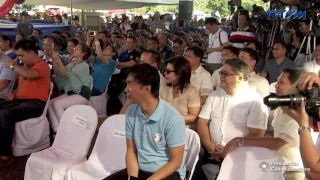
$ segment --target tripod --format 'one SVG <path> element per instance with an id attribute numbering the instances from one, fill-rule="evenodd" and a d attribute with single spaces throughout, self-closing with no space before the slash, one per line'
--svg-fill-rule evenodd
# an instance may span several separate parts
<path id="1" fill-rule="evenodd" d="M 316 38 L 313 33 L 312 30 L 313 24 L 313 20 L 310 20 L 310 25 L 309 32 L 304 36 L 303 40 L 296 57 L 294 61 L 297 65 L 298 66 L 303 66 L 305 62 L 312 61 L 312 52 L 310 51 L 315 50 L 316 44 Z M 299 55 L 303 47 L 306 40 L 307 38 L 307 45 L 306 50 L 305 57 L 301 58 L 298 58 L 302 56 L 299 56 Z M 313 38 L 313 49 L 311 50 L 311 38 Z M 313 34 L 313 37 L 312 36 Z"/>
<path id="2" fill-rule="evenodd" d="M 280 20 L 277 18 L 275 22 L 274 20 L 272 27 L 269 40 L 267 47 L 266 55 L 265 57 L 265 61 L 268 61 L 269 60 L 269 56 L 272 51 L 273 46 L 277 30 L 280 23 L 279 24 Z"/>

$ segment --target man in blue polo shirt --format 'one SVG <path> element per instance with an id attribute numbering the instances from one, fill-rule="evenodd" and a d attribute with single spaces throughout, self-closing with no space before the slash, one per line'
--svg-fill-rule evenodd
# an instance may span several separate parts
<path id="1" fill-rule="evenodd" d="M 136 64 L 139 63 L 139 59 L 141 55 L 141 53 L 135 49 L 136 43 L 137 43 L 137 39 L 133 36 L 128 36 L 127 39 L 126 43 L 127 49 L 126 51 L 120 54 L 119 60 L 117 64 L 117 68 L 121 70 L 120 73 L 125 80 L 128 68 L 132 67 Z"/>
<path id="2" fill-rule="evenodd" d="M 126 115 L 126 131 L 127 143 L 126 164 L 127 168 L 109 176 L 104 180 L 127 180 L 130 176 L 139 178 L 145 180 L 180 180 L 185 178 L 186 168 L 183 159 L 185 141 L 186 141 L 184 120 L 180 113 L 173 107 L 163 100 L 159 98 L 159 89 L 160 77 L 157 69 L 148 64 L 142 64 L 133 66 L 128 72 L 126 92 L 129 100 L 134 103 L 129 108 Z"/>

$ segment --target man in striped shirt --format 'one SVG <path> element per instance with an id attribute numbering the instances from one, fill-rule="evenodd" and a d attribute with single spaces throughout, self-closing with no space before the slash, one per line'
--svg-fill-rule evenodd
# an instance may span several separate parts
<path id="1" fill-rule="evenodd" d="M 237 31 L 231 33 L 229 40 L 230 43 L 232 43 L 232 45 L 240 50 L 244 48 L 247 42 L 255 40 L 255 34 L 254 34 L 252 29 L 250 29 L 249 25 L 250 19 L 248 14 L 244 13 L 241 11 L 238 17 L 238 23 L 239 27 L 237 30 Z"/>

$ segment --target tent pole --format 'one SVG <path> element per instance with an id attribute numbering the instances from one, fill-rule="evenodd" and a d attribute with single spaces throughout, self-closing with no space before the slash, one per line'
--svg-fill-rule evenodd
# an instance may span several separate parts
<path id="1" fill-rule="evenodd" d="M 72 22 L 73 14 L 73 4 L 72 0 L 70 0 L 70 9 L 71 21 L 71 25 L 73 25 L 73 20 Z"/>

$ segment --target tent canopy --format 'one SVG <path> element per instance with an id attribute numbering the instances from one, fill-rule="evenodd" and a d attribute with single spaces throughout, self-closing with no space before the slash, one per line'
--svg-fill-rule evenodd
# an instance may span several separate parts
<path id="1" fill-rule="evenodd" d="M 163 5 L 171 5 L 178 4 L 180 0 L 152 0 L 154 1 L 146 0 L 72 0 L 72 3 L 73 8 L 80 9 L 102 10 L 120 9 L 137 8 L 146 6 Z M 63 6 L 70 7 L 70 2 L 71 0 L 53 0 L 55 1 L 49 0 L 25 0 L 25 4 L 44 5 L 48 5 Z M 0 4 L 2 4 L 7 0 L 0 0 Z"/>

